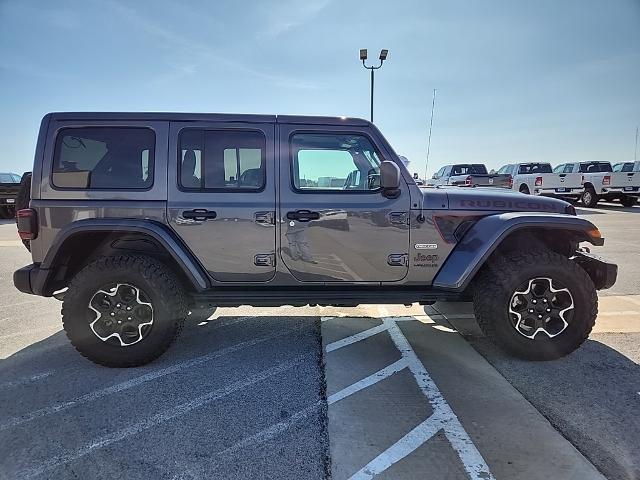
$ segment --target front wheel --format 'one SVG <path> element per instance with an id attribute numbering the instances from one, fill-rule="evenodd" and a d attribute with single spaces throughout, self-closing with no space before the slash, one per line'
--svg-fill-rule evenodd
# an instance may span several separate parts
<path id="1" fill-rule="evenodd" d="M 476 282 L 474 293 L 474 310 L 479 326 L 486 336 L 517 357 L 532 360 L 550 360 L 562 357 L 577 349 L 587 338 L 593 327 L 597 315 L 598 301 L 594 284 L 586 272 L 574 262 L 552 251 L 538 250 L 527 253 L 514 253 L 496 260 L 484 270 Z"/>
<path id="2" fill-rule="evenodd" d="M 69 339 L 79 352 L 93 362 L 110 367 L 130 367 L 143 365 L 155 359 L 165 352 L 181 331 L 184 319 L 187 314 L 187 301 L 185 293 L 172 271 L 155 259 L 140 255 L 120 255 L 101 258 L 87 265 L 73 278 L 65 295 L 62 307 L 63 325 Z"/>

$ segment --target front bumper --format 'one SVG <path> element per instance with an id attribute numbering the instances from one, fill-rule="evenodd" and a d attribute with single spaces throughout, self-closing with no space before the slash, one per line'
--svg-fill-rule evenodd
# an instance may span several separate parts
<path id="1" fill-rule="evenodd" d="M 607 289 L 613 286 L 616 282 L 618 269 L 617 264 L 609 263 L 594 254 L 583 252 L 575 252 L 573 260 L 581 266 L 590 276 L 597 290 Z"/>
<path id="2" fill-rule="evenodd" d="M 47 296 L 44 292 L 44 287 L 48 272 L 48 271 L 40 268 L 39 264 L 31 264 L 16 270 L 13 275 L 14 286 L 21 292 L 34 295 Z"/>

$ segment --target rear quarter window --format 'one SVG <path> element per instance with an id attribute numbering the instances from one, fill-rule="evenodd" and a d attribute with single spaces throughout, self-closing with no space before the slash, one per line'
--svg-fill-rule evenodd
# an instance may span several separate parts
<path id="1" fill-rule="evenodd" d="M 52 174 L 52 185 L 59 189 L 114 190 L 140 190 L 149 189 L 153 182 L 153 172 L 155 137 L 154 131 L 148 128 L 120 127 L 85 127 L 63 129 L 57 134 Z"/>

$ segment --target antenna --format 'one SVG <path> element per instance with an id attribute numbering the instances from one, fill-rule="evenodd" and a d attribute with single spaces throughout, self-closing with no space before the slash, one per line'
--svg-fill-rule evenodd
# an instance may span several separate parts
<path id="1" fill-rule="evenodd" d="M 427 171 L 430 152 L 430 145 L 431 141 L 432 131 L 434 112 L 436 93 L 437 89 L 433 89 L 432 107 L 431 111 L 429 131 L 428 140 L 428 145 L 426 158 L 424 178 L 425 183 L 427 179 Z"/>
<path id="2" fill-rule="evenodd" d="M 637 125 L 636 129 L 635 138 L 635 143 L 634 158 L 634 162 L 637 161 L 638 140 L 639 132 L 639 128 Z"/>

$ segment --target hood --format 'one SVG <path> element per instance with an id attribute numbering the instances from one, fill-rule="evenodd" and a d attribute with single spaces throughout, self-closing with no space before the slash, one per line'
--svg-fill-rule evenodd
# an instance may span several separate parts
<path id="1" fill-rule="evenodd" d="M 455 187 L 445 189 L 449 202 L 449 209 L 453 210 L 498 211 L 504 212 L 519 211 L 572 214 L 576 214 L 573 206 L 567 202 L 554 198 L 525 194 L 497 188 L 486 188 L 482 187 L 470 188 Z"/>

